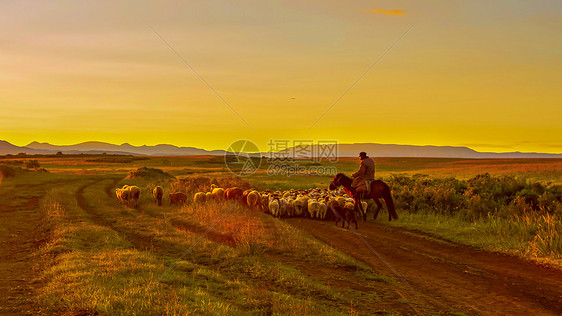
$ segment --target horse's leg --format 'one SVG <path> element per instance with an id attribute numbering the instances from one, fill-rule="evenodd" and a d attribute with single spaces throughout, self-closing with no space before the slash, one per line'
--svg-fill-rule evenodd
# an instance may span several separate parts
<path id="1" fill-rule="evenodd" d="M 355 209 L 356 213 L 358 210 L 362 216 L 363 221 L 366 221 L 366 209 L 364 212 L 363 207 L 360 199 L 358 203 L 357 201 L 355 204 Z"/>
<path id="2" fill-rule="evenodd" d="M 362 206 L 360 202 L 356 204 L 355 203 L 355 208 L 353 213 L 351 214 L 351 218 L 349 222 L 350 224 L 352 220 L 355 224 L 357 230 L 357 211 L 359 210 L 361 215 L 362 214 L 363 214 L 362 210 Z M 348 226 L 349 228 L 349 223 Z"/>
<path id="3" fill-rule="evenodd" d="M 373 199 L 377 206 L 377 207 L 374 213 L 374 220 L 376 220 L 379 213 L 382 207 L 382 204 L 380 202 L 378 197 Z"/>

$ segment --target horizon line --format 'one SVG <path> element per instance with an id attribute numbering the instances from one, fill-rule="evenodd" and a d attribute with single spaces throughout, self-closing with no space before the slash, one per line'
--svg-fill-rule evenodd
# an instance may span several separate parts
<path id="1" fill-rule="evenodd" d="M 400 146 L 425 147 L 448 147 L 471 150 L 477 153 L 488 154 L 507 154 L 511 153 L 516 154 L 539 154 L 558 155 L 562 155 L 562 152 L 549 152 L 527 151 L 514 150 L 512 151 L 480 151 L 464 145 L 420 145 L 406 144 L 386 143 L 364 142 L 355 142 L 353 143 L 336 143 L 336 145 L 359 145 L 363 144 L 367 145 Z M 161 143 L 154 145 L 150 145 L 144 144 L 140 145 L 136 145 L 126 142 L 118 144 L 105 141 L 93 140 L 86 141 L 65 145 L 59 145 L 48 142 L 31 141 L 31 142 L 21 146 L 14 144 L 7 140 L 3 139 L 1 141 L 7 142 L 11 145 L 18 147 L 26 147 L 34 143 L 52 145 L 50 146 L 61 147 L 75 146 L 90 143 L 99 143 L 117 146 L 128 145 L 134 147 L 140 147 L 173 146 L 177 148 L 191 148 L 203 150 L 210 152 L 215 151 L 222 151 L 227 152 L 227 149 L 207 149 L 202 147 L 188 146 L 183 146 L 167 143 Z M 290 146 L 285 149 L 276 151 L 268 150 L 270 151 L 258 151 L 261 153 L 270 153 L 284 151 L 298 146 Z M 318 146 L 324 144 L 314 144 L 311 146 Z"/>

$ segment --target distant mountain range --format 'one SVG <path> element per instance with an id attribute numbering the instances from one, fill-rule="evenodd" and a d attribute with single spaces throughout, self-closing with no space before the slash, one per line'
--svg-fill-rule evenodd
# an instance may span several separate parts
<path id="1" fill-rule="evenodd" d="M 533 152 L 529 153 L 515 152 L 498 153 L 492 152 L 479 152 L 466 147 L 442 146 L 426 146 L 404 145 L 365 143 L 356 143 L 352 144 L 338 144 L 338 157 L 357 157 L 360 151 L 365 151 L 369 156 L 376 157 L 432 157 L 455 158 L 562 158 L 562 154 L 537 153 Z"/>
<path id="2" fill-rule="evenodd" d="M 210 151 L 193 147 L 181 147 L 165 144 L 150 146 L 134 146 L 127 143 L 118 145 L 102 142 L 88 142 L 72 145 L 59 146 L 46 143 L 33 142 L 25 146 L 16 146 L 6 141 L 0 141 L 0 155 L 25 153 L 30 154 L 54 154 L 58 152 L 65 154 L 98 154 L 141 155 L 223 155 L 227 152 L 223 150 L 214 150 Z M 356 143 L 352 144 L 337 144 L 337 157 L 357 157 L 359 152 L 364 151 L 370 156 L 375 157 L 432 157 L 455 158 L 562 158 L 562 154 L 532 153 L 511 152 L 505 153 L 479 152 L 466 147 L 398 145 L 388 144 L 364 143 Z M 316 154 L 320 152 L 326 153 L 335 151 L 327 145 L 315 145 L 307 150 Z M 285 151 L 288 156 L 292 156 L 299 151 L 291 147 Z M 270 153 L 262 153 L 266 157 Z"/>
<path id="3" fill-rule="evenodd" d="M 217 150 L 209 151 L 193 147 L 180 147 L 172 145 L 163 144 L 154 146 L 134 146 L 127 143 L 118 145 L 102 142 L 91 141 L 73 145 L 67 145 L 61 146 L 45 143 L 33 142 L 25 146 L 16 146 L 5 141 L 0 141 L 0 155 L 24 153 L 29 154 L 54 154 L 58 152 L 65 154 L 100 154 L 104 153 L 108 154 L 129 155 L 225 155 L 225 150 Z"/>

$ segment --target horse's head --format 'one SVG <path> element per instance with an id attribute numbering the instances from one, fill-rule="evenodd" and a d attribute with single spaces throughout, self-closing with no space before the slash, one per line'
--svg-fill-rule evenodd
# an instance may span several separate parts
<path id="1" fill-rule="evenodd" d="M 343 175 L 342 173 L 338 173 L 334 178 L 330 184 L 329 187 L 330 190 L 334 190 L 338 187 L 342 185 L 340 182 L 340 180 Z"/>

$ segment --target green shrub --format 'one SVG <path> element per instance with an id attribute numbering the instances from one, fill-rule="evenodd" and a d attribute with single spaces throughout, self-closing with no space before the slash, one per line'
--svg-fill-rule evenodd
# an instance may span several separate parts
<path id="1" fill-rule="evenodd" d="M 433 179 L 419 176 L 408 177 L 403 175 L 394 175 L 391 180 L 392 188 L 396 206 L 401 210 L 413 213 L 435 213 L 445 215 L 459 216 L 468 220 L 475 220 L 491 214 L 505 218 L 516 215 L 522 215 L 530 212 L 539 214 L 546 213 L 552 214 L 560 210 L 562 201 L 562 190 L 560 186 L 555 186 L 538 182 L 531 182 L 510 176 L 492 176 L 486 173 L 474 177 L 465 181 L 452 178 Z"/>
<path id="2" fill-rule="evenodd" d="M 8 166 L 9 165 L 0 164 L 0 179 L 3 177 L 13 177 L 16 175 L 17 171 L 16 172 L 16 167 Z"/>
<path id="3" fill-rule="evenodd" d="M 28 169 L 39 169 L 40 167 L 40 162 L 39 164 L 38 160 L 29 160 L 25 163 L 25 167 Z"/>
<path id="4" fill-rule="evenodd" d="M 143 167 L 132 171 L 131 170 L 126 178 L 126 179 L 145 178 L 174 178 L 173 176 L 168 173 L 167 173 L 160 169 L 154 168 Z"/>

